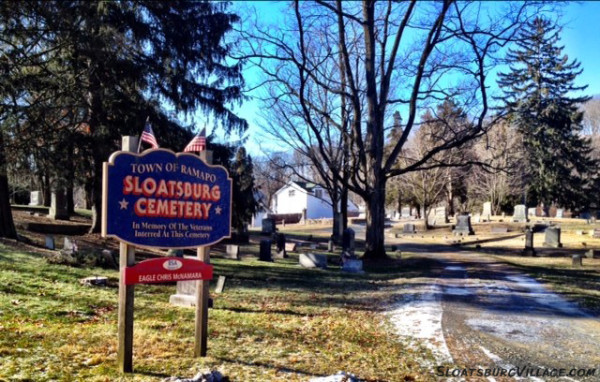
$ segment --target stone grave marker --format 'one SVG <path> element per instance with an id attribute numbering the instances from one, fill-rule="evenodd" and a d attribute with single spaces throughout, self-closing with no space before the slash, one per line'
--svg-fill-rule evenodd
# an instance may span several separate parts
<path id="1" fill-rule="evenodd" d="M 564 209 L 562 208 L 557 208 L 556 211 L 556 218 L 563 218 L 564 216 Z"/>
<path id="2" fill-rule="evenodd" d="M 238 245 L 232 245 L 228 244 L 230 245 L 226 245 L 226 257 L 227 259 L 240 260 L 240 246 Z"/>
<path id="3" fill-rule="evenodd" d="M 354 254 L 355 248 L 355 232 L 352 228 L 348 228 L 344 230 L 342 241 L 342 250 L 349 253 Z"/>
<path id="4" fill-rule="evenodd" d="M 538 216 L 537 215 L 537 209 L 536 207 L 532 207 L 527 209 L 527 215 L 529 218 Z"/>
<path id="5" fill-rule="evenodd" d="M 600 238 L 600 229 L 597 228 L 593 230 L 592 237 L 595 238 Z"/>
<path id="6" fill-rule="evenodd" d="M 483 205 L 483 210 L 481 215 L 482 221 L 487 222 L 491 221 L 492 212 L 491 209 L 491 202 L 484 202 Z"/>
<path id="7" fill-rule="evenodd" d="M 270 235 L 274 233 L 275 231 L 275 220 L 272 218 L 264 218 L 266 219 L 262 219 L 262 228 L 261 230 L 262 234 Z"/>
<path id="8" fill-rule="evenodd" d="M 78 248 L 76 242 L 65 236 L 64 239 L 63 248 L 61 252 L 68 254 L 74 254 L 78 252 Z"/>
<path id="9" fill-rule="evenodd" d="M 348 259 L 343 263 L 342 267 L 342 271 L 352 273 L 364 273 L 363 268 L 363 262 L 362 260 L 354 259 Z"/>
<path id="10" fill-rule="evenodd" d="M 261 261 L 265 261 L 272 262 L 273 260 L 271 252 L 271 244 L 272 244 L 271 240 L 267 240 L 265 239 L 260 241 L 260 245 L 259 260 Z"/>
<path id="11" fill-rule="evenodd" d="M 445 207 L 436 207 L 431 209 L 428 215 L 427 220 L 429 225 L 433 226 L 441 224 L 444 224 L 449 222 L 447 212 Z"/>
<path id="12" fill-rule="evenodd" d="M 600 250 L 596 249 L 591 249 L 585 252 L 585 257 L 590 258 L 600 258 Z"/>
<path id="13" fill-rule="evenodd" d="M 454 235 L 474 235 L 474 233 L 473 229 L 471 225 L 471 219 L 469 215 L 458 215 L 457 218 L 457 223 L 453 232 Z"/>
<path id="14" fill-rule="evenodd" d="M 40 206 L 43 204 L 42 201 L 42 192 L 40 191 L 31 191 L 30 194 L 30 201 L 29 206 Z"/>
<path id="15" fill-rule="evenodd" d="M 544 245 L 556 248 L 558 248 L 562 247 L 561 238 L 560 240 L 561 232 L 561 228 L 557 227 L 548 227 L 545 232 L 545 238 Z"/>
<path id="16" fill-rule="evenodd" d="M 67 209 L 67 205 L 65 196 L 64 192 L 61 191 L 51 192 L 51 205 L 49 211 L 49 218 L 56 220 L 69 220 L 69 215 Z"/>
<path id="17" fill-rule="evenodd" d="M 491 228 L 491 232 L 492 234 L 496 234 L 507 233 L 508 231 L 508 227 L 506 226 L 494 226 Z"/>
<path id="18" fill-rule="evenodd" d="M 480 223 L 482 219 L 481 220 L 481 215 L 478 214 L 474 216 L 473 219 L 473 223 Z"/>
<path id="19" fill-rule="evenodd" d="M 55 240 L 53 236 L 45 236 L 45 247 L 48 249 L 54 250 L 55 248 Z"/>
<path id="20" fill-rule="evenodd" d="M 222 276 L 222 275 L 218 277 L 217 284 L 215 289 L 215 293 L 217 294 L 221 294 L 223 292 L 225 284 L 226 278 L 226 276 Z"/>
<path id="21" fill-rule="evenodd" d="M 415 234 L 416 232 L 416 228 L 415 224 L 409 223 L 405 223 L 403 229 L 403 234 Z"/>
<path id="22" fill-rule="evenodd" d="M 525 248 L 523 252 L 524 257 L 525 256 L 535 256 L 536 254 L 534 247 L 534 231 L 529 228 L 527 228 L 525 232 Z"/>
<path id="23" fill-rule="evenodd" d="M 528 222 L 526 206 L 521 204 L 522 205 L 516 205 L 514 208 L 514 213 L 512 219 L 513 222 L 517 222 L 522 223 Z"/>
<path id="24" fill-rule="evenodd" d="M 296 251 L 297 243 L 293 242 L 286 242 L 285 244 L 285 248 L 286 252 L 289 251 L 294 252 Z"/>
<path id="25" fill-rule="evenodd" d="M 401 212 L 401 218 L 402 218 L 406 219 L 411 217 L 411 208 L 409 207 L 402 207 Z"/>
<path id="26" fill-rule="evenodd" d="M 309 268 L 320 268 L 324 269 L 327 268 L 327 256 L 318 254 L 308 253 L 301 253 L 299 257 L 299 263 L 302 267 Z"/>
<path id="27" fill-rule="evenodd" d="M 285 249 L 286 239 L 285 234 L 281 233 L 276 234 L 276 251 L 275 258 L 281 259 L 286 258 L 288 257 Z"/>
<path id="28" fill-rule="evenodd" d="M 574 267 L 579 268 L 583 266 L 582 260 L 582 256 L 580 255 L 573 255 L 572 258 L 572 267 Z"/>

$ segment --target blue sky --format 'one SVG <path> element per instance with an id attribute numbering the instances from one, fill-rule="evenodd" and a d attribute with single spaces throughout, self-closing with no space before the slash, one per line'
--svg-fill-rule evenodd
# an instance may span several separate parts
<path id="1" fill-rule="evenodd" d="M 583 73 L 577 78 L 577 85 L 589 85 L 585 93 L 589 95 L 595 95 L 600 94 L 600 2 L 592 1 L 578 2 L 572 2 L 562 5 L 559 11 L 562 15 L 560 21 L 565 25 L 562 34 L 562 43 L 565 47 L 563 52 L 568 55 L 570 59 L 576 59 L 581 62 Z M 247 139 L 246 146 L 252 156 L 256 158 L 261 155 L 261 151 L 272 149 L 276 147 L 285 148 L 272 142 L 266 142 L 260 137 L 258 124 L 260 105 L 255 101 L 249 100 L 244 103 L 241 108 L 237 108 L 236 112 L 250 123 L 250 130 L 246 133 Z M 281 16 L 281 5 L 266 1 L 260 2 L 247 2 L 240 1 L 234 2 L 230 10 L 235 12 L 248 7 L 255 7 L 264 21 L 271 22 Z M 252 73 L 248 71 L 247 76 L 252 78 Z"/>

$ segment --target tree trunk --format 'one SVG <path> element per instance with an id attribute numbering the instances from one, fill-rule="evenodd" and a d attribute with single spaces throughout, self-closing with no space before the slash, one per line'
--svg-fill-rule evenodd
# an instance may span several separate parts
<path id="1" fill-rule="evenodd" d="M 43 199 L 43 205 L 46 207 L 50 207 L 51 201 L 51 186 L 50 177 L 47 171 L 44 171 L 44 173 L 42 176 L 42 181 L 41 183 L 42 187 Z"/>
<path id="2" fill-rule="evenodd" d="M 4 141 L 0 132 L 0 237 L 12 238 L 16 239 L 17 235 L 13 220 L 9 197 L 9 188 L 6 165 L 6 159 L 4 153 Z"/>
<path id="3" fill-rule="evenodd" d="M 94 170 L 92 176 L 92 225 L 90 229 L 89 233 L 98 233 L 101 231 L 102 213 L 102 175 L 103 159 L 97 157 L 101 153 L 98 153 L 99 150 L 95 149 L 94 152 L 95 156 L 94 161 Z"/>
<path id="4" fill-rule="evenodd" d="M 67 213 L 72 216 L 75 212 L 74 193 L 74 184 L 75 172 L 73 159 L 74 155 L 73 151 L 74 149 L 72 143 L 69 147 L 68 156 L 68 161 L 70 168 L 68 169 L 66 189 L 67 209 Z"/>
<path id="5" fill-rule="evenodd" d="M 365 199 L 366 207 L 366 237 L 364 258 L 371 260 L 380 260 L 386 258 L 384 239 L 385 213 L 385 182 L 379 182 L 381 186 L 372 188 L 369 197 Z"/>

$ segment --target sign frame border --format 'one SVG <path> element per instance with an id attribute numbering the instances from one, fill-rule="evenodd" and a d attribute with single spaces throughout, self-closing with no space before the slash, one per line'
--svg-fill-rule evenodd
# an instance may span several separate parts
<path id="1" fill-rule="evenodd" d="M 112 237 L 120 241 L 136 247 L 160 249 L 191 249 L 201 247 L 205 247 L 213 245 L 225 239 L 231 238 L 232 231 L 231 226 L 232 221 L 233 193 L 233 181 L 228 171 L 224 166 L 208 164 L 197 155 L 192 153 L 182 152 L 175 152 L 169 149 L 159 148 L 157 149 L 148 149 L 140 153 L 135 153 L 121 150 L 113 152 L 110 156 L 108 162 L 103 162 L 102 193 L 102 210 L 101 233 L 101 237 L 108 238 Z M 227 175 L 226 179 L 230 184 L 229 231 L 229 235 L 212 242 L 206 243 L 202 245 L 184 246 L 157 246 L 135 243 L 121 238 L 113 234 L 107 234 L 108 221 L 107 216 L 108 205 L 107 201 L 108 197 L 108 174 L 109 166 L 114 166 L 114 162 L 117 157 L 121 155 L 127 155 L 137 157 L 143 157 L 149 154 L 158 151 L 163 151 L 172 154 L 177 158 L 181 156 L 190 156 L 201 161 L 208 167 L 213 168 L 220 168 L 224 170 Z"/>

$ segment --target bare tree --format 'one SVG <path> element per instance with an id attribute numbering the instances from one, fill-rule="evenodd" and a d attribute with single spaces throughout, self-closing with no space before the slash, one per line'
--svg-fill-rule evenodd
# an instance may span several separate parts
<path id="1" fill-rule="evenodd" d="M 303 123 L 297 127 L 293 144 L 304 142 L 305 151 L 318 150 L 318 158 L 336 180 L 343 182 L 344 173 L 339 171 L 337 159 L 338 150 L 329 150 L 327 136 L 333 128 L 349 154 L 343 166 L 349 170 L 348 189 L 361 196 L 367 207 L 366 259 L 385 258 L 384 230 L 386 182 L 390 178 L 415 171 L 465 164 L 430 161 L 440 153 L 458 147 L 483 134 L 494 120 L 488 117 L 488 73 L 497 63 L 504 47 L 512 41 L 524 21 L 532 15 L 531 3 L 513 3 L 491 4 L 479 2 L 460 3 L 449 0 L 441 2 L 404 2 L 364 0 L 360 2 L 324 1 L 292 2 L 287 24 L 274 28 L 255 26 L 241 32 L 248 42 L 243 57 L 257 65 L 264 73 L 265 84 L 282 90 L 267 94 L 270 104 L 264 109 L 271 110 L 278 104 L 292 105 Z M 469 117 L 470 123 L 459 130 L 449 129 L 429 150 L 400 168 L 395 165 L 413 130 L 419 123 L 417 116 L 431 105 L 447 98 L 455 100 Z M 390 106 L 403 108 L 406 119 L 402 135 L 385 154 L 385 133 L 390 124 Z M 285 130 L 289 124 L 277 126 Z"/>

